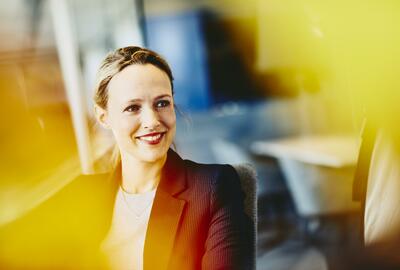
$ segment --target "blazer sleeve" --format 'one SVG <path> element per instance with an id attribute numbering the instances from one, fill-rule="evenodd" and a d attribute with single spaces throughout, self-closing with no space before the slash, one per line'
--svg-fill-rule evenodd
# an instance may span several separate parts
<path id="1" fill-rule="evenodd" d="M 238 175 L 233 167 L 228 165 L 224 165 L 215 178 L 211 191 L 210 202 L 210 221 L 209 228 L 205 245 L 205 252 L 202 261 L 202 269 L 212 270 L 219 269 L 252 269 L 251 248 L 251 237 L 253 228 L 250 219 L 244 212 L 244 195 L 241 189 L 240 181 Z"/>

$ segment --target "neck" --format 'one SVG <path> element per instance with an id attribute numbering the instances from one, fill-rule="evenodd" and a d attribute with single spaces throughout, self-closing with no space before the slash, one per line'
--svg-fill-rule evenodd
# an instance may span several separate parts
<path id="1" fill-rule="evenodd" d="M 162 169 L 165 163 L 167 155 L 160 159 L 154 162 L 146 162 L 140 161 L 134 158 L 128 154 L 121 154 L 122 176 L 121 186 L 126 192 L 131 193 L 142 193 L 153 190 L 156 188 L 161 178 Z"/>

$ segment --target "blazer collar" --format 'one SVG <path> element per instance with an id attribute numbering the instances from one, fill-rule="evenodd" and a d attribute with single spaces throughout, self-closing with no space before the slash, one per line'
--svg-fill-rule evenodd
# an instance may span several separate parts
<path id="1" fill-rule="evenodd" d="M 160 182 L 158 188 L 173 196 L 178 194 L 183 191 L 186 187 L 186 173 L 183 160 L 176 152 L 171 149 L 169 149 L 167 153 L 167 159 L 165 164 L 163 170 Z"/>
<path id="2" fill-rule="evenodd" d="M 182 213 L 186 202 L 176 196 L 186 188 L 186 171 L 183 165 L 183 161 L 173 150 L 169 149 L 166 163 L 163 169 L 163 174 L 156 192 L 146 234 L 144 250 L 144 270 L 157 269 L 167 269 L 168 265 L 173 249 L 175 236 L 179 226 Z"/>

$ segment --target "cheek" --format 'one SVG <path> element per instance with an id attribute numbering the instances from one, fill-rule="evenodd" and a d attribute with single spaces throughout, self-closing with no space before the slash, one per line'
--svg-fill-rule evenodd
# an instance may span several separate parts
<path id="1" fill-rule="evenodd" d="M 134 117 L 128 117 L 124 119 L 122 119 L 120 125 L 121 129 L 125 130 L 126 131 L 131 133 L 137 130 L 140 126 L 140 122 L 138 118 Z"/>
<path id="2" fill-rule="evenodd" d="M 170 129 L 174 129 L 176 125 L 176 116 L 174 111 L 172 109 L 171 111 L 161 114 L 161 117 L 162 121 L 167 128 Z"/>
<path id="3" fill-rule="evenodd" d="M 118 115 L 111 115 L 110 124 L 114 134 L 119 135 L 129 135 L 133 133 L 138 129 L 140 125 L 139 120 L 137 117 L 121 115 L 122 114 Z"/>

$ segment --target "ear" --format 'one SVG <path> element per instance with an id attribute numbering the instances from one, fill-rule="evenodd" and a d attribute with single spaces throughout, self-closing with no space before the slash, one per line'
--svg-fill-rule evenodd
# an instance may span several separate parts
<path id="1" fill-rule="evenodd" d="M 107 110 L 106 110 L 102 108 L 96 104 L 94 106 L 95 115 L 97 120 L 102 127 L 106 129 L 110 129 L 110 127 L 108 123 L 108 115 Z"/>

